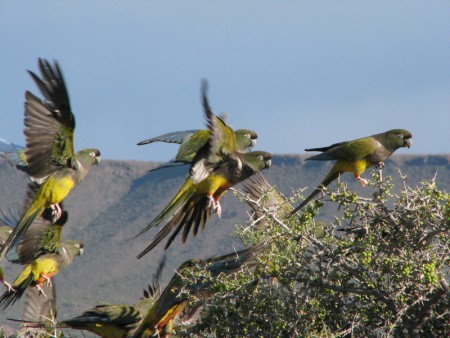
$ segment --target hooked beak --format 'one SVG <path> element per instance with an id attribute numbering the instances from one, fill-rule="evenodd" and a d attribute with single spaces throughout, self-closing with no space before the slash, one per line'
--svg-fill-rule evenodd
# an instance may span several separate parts
<path id="1" fill-rule="evenodd" d="M 412 146 L 412 140 L 413 139 L 409 138 L 404 140 L 405 141 L 405 145 L 408 149 L 409 148 Z"/>
<path id="2" fill-rule="evenodd" d="M 101 157 L 99 156 L 98 155 L 95 159 L 95 165 L 96 165 L 100 164 L 101 160 Z"/>
<path id="3" fill-rule="evenodd" d="M 265 163 L 265 169 L 269 169 L 272 163 L 272 160 L 270 159 L 268 160 L 266 160 Z"/>
<path id="4" fill-rule="evenodd" d="M 79 249 L 79 256 L 82 256 L 84 251 L 84 247 L 83 247 Z"/>

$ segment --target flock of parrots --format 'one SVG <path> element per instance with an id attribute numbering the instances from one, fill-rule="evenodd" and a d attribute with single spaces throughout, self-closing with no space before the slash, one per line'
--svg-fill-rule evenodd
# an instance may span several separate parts
<path id="1" fill-rule="evenodd" d="M 30 180 L 23 214 L 18 220 L 11 216 L 3 215 L 0 230 L 0 265 L 4 258 L 24 266 L 22 271 L 12 283 L 7 282 L 0 267 L 0 279 L 7 290 L 0 297 L 0 306 L 3 310 L 27 293 L 38 306 L 27 318 L 29 327 L 44 322 L 51 314 L 56 315 L 52 277 L 71 263 L 74 258 L 83 253 L 83 243 L 71 240 L 61 242 L 61 233 L 69 213 L 63 209 L 62 203 L 73 187 L 84 179 L 92 166 L 100 163 L 100 150 L 92 148 L 74 152 L 73 145 L 75 118 L 71 110 L 67 89 L 58 63 L 40 59 L 38 63 L 41 77 L 29 71 L 43 98 L 26 91 L 25 96 L 24 131 L 26 143 L 24 148 L 13 147 L 18 159 L 15 163 L 18 168 L 29 174 Z M 194 237 L 203 228 L 214 212 L 221 216 L 220 198 L 228 189 L 244 181 L 244 189 L 251 197 L 250 201 L 256 201 L 271 188 L 260 172 L 271 165 L 271 154 L 263 151 L 250 151 L 257 139 L 257 133 L 247 129 L 234 130 L 212 112 L 207 99 L 207 83 L 203 80 L 201 93 L 208 129 L 169 133 L 140 142 L 139 145 L 160 142 L 179 143 L 180 147 L 174 159 L 152 170 L 181 165 L 189 165 L 189 174 L 179 190 L 161 213 L 135 237 L 163 223 L 153 240 L 137 257 L 141 258 L 166 239 L 165 250 L 180 234 L 183 244 L 191 231 Z M 179 276 L 187 269 L 206 267 L 214 277 L 222 273 L 233 274 L 244 264 L 255 264 L 255 255 L 265 246 L 261 245 L 206 260 L 189 260 L 181 265 L 165 289 L 161 291 L 157 282 L 150 286 L 143 299 L 133 305 L 113 304 L 99 305 L 72 319 L 59 322 L 58 326 L 91 331 L 103 337 L 134 337 L 169 336 L 172 326 L 199 315 L 199 306 L 187 306 L 189 296 L 179 297 L 182 288 L 189 290 L 192 295 L 208 296 L 208 283 L 189 284 Z M 355 140 L 337 143 L 327 147 L 304 149 L 321 153 L 306 160 L 335 161 L 329 173 L 312 193 L 296 208 L 290 206 L 281 217 L 289 218 L 310 201 L 342 173 L 350 171 L 363 186 L 367 183 L 360 175 L 370 166 L 383 166 L 383 162 L 398 148 L 412 146 L 412 133 L 403 129 L 394 129 L 386 132 Z M 251 204 L 259 220 L 264 218 L 255 202 Z M 155 276 L 159 278 L 160 270 Z"/>

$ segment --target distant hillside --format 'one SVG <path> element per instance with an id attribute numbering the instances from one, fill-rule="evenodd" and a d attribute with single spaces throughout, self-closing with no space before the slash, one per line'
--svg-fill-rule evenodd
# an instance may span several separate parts
<path id="1" fill-rule="evenodd" d="M 85 254 L 76 260 L 70 269 L 56 277 L 60 320 L 75 315 L 99 302 L 134 303 L 141 295 L 142 290 L 149 282 L 154 270 L 164 251 L 159 247 L 139 260 L 135 258 L 151 240 L 158 229 L 154 229 L 136 239 L 131 239 L 160 212 L 183 182 L 187 171 L 187 167 L 166 169 L 150 173 L 145 173 L 157 163 L 146 162 L 104 161 L 99 166 L 93 169 L 86 179 L 70 195 L 65 202 L 65 208 L 69 213 L 69 221 L 63 234 L 64 238 L 81 239 L 85 245 Z M 180 263 L 194 257 L 202 258 L 229 252 L 242 245 L 232 235 L 235 225 L 246 220 L 248 207 L 238 202 L 230 192 L 222 201 L 223 211 L 222 218 L 218 220 L 215 215 L 204 231 L 200 231 L 196 238 L 189 237 L 186 244 L 182 245 L 178 237 L 167 251 L 168 265 L 163 276 L 165 282 Z M 280 155 L 274 157 L 272 168 L 263 173 L 269 181 L 287 196 L 291 196 L 293 189 L 308 187 L 304 194 L 308 194 L 321 180 L 330 168 L 331 163 L 305 162 L 303 155 Z M 394 183 L 399 184 L 398 167 L 407 178 L 410 185 L 416 185 L 420 180 L 432 178 L 437 173 L 437 184 L 442 189 L 450 191 L 450 155 L 432 156 L 402 155 L 393 157 L 387 161 L 383 175 L 394 176 Z M 3 210 L 18 210 L 21 206 L 26 187 L 27 177 L 5 162 L 0 162 L 0 201 Z M 6 321 L 6 317 L 21 318 L 22 304 L 18 303 L 0 315 L 0 325 L 15 327 L 16 325 Z M 357 193 L 369 196 L 373 192 L 371 188 L 362 189 L 348 173 L 343 177 Z M 6 263 L 4 265 L 8 279 L 13 280 L 17 269 Z M 319 218 L 327 220 L 333 210 L 325 208 Z M 371 176 L 368 171 L 364 176 Z"/>

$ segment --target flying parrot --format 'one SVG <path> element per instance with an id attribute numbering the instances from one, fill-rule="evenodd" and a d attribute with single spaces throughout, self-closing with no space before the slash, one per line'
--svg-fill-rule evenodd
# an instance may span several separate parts
<path id="1" fill-rule="evenodd" d="M 104 338 L 116 338 L 127 337 L 131 331 L 137 328 L 150 308 L 161 294 L 160 281 L 162 272 L 165 262 L 165 257 L 161 260 L 157 270 L 153 277 L 153 283 L 147 287 L 149 288 L 144 290 L 144 297 L 133 305 L 119 304 L 101 304 L 82 313 L 81 315 L 71 319 L 59 322 L 57 327 L 69 327 L 73 329 L 90 331 Z"/>
<path id="2" fill-rule="evenodd" d="M 264 249 L 265 244 L 264 243 L 236 252 L 217 257 L 210 258 L 205 260 L 193 259 L 186 261 L 180 266 L 159 297 L 150 309 L 141 323 L 132 336 L 133 338 L 150 337 L 155 334 L 161 336 L 161 332 L 167 333 L 167 325 L 170 325 L 172 320 L 186 307 L 189 301 L 194 298 L 204 298 L 211 297 L 213 293 L 210 280 L 197 279 L 195 283 L 188 283 L 184 276 L 189 275 L 198 270 L 205 269 L 209 272 L 212 278 L 216 278 L 221 274 L 232 275 L 238 272 L 244 264 L 250 267 L 256 265 L 256 255 Z"/>
<path id="3" fill-rule="evenodd" d="M 148 295 L 133 305 L 119 304 L 102 304 L 95 307 L 84 312 L 79 316 L 60 322 L 58 327 L 69 327 L 73 329 L 90 331 L 104 338 L 119 338 L 126 337 L 130 331 L 136 328 L 140 323 L 147 312 L 155 302 L 155 298 L 159 296 L 157 289 L 150 288 L 145 294 Z"/>
<path id="4" fill-rule="evenodd" d="M 213 114 L 209 106 L 205 92 L 206 88 L 205 83 L 202 88 L 204 108 L 210 134 L 208 141 L 196 154 L 190 168 L 190 175 L 180 189 L 162 212 L 135 237 L 160 224 L 168 217 L 167 221 L 151 243 L 136 257 L 140 258 L 147 253 L 172 232 L 172 234 L 166 244 L 165 249 L 168 248 L 180 231 L 184 228 L 182 235 L 182 242 L 184 243 L 192 227 L 193 235 L 197 234 L 199 228 L 204 228 L 206 222 L 210 219 L 212 210 L 216 210 L 219 218 L 221 214 L 220 197 L 230 188 L 262 170 L 271 167 L 271 156 L 268 152 L 258 151 L 244 153 L 237 151 L 234 131 L 219 118 Z"/>
<path id="5" fill-rule="evenodd" d="M 51 283 L 50 279 L 64 268 L 65 268 L 72 263 L 74 257 L 82 254 L 84 246 L 81 242 L 72 240 L 61 243 L 61 248 L 58 253 L 53 253 L 45 254 L 40 256 L 24 267 L 24 268 L 12 284 L 14 291 L 10 290 L 5 292 L 0 298 L 0 306 L 4 309 L 21 298 L 25 291 L 29 287 L 35 287 L 44 292 L 40 285 L 46 282 Z M 47 296 L 43 294 L 45 298 Z"/>
<path id="6" fill-rule="evenodd" d="M 83 180 L 92 165 L 97 165 L 100 161 L 100 151 L 94 148 L 84 149 L 74 154 L 73 139 L 75 124 L 75 117 L 71 111 L 69 99 L 64 80 L 59 66 L 56 61 L 53 66 L 46 60 L 39 59 L 39 67 L 42 75 L 42 79 L 32 72 L 28 71 L 46 100 L 43 101 L 29 91 L 25 92 L 25 124 L 24 133 L 26 137 L 25 155 L 30 177 L 39 184 L 40 188 L 0 252 L 0 262 L 9 250 L 23 235 L 34 220 L 41 215 L 46 208 L 52 207 L 55 211 L 55 218 L 61 215 L 59 204 L 69 193 L 76 184 Z"/>
<path id="7" fill-rule="evenodd" d="M 180 146 L 174 160 L 170 161 L 150 170 L 153 171 L 163 168 L 190 164 L 199 150 L 206 144 L 210 135 L 209 130 L 191 130 L 167 133 L 156 137 L 139 142 L 138 145 L 142 145 L 157 142 L 175 143 L 180 144 Z M 236 140 L 237 150 L 242 152 L 256 145 L 257 135 L 254 131 L 246 129 L 239 129 L 234 131 Z"/>
<path id="8" fill-rule="evenodd" d="M 368 167 L 378 165 L 381 169 L 384 165 L 383 162 L 395 151 L 402 147 L 406 147 L 410 148 L 412 144 L 412 133 L 403 129 L 393 129 L 388 131 L 359 139 L 337 143 L 327 147 L 305 149 L 305 151 L 318 151 L 322 153 L 308 158 L 305 160 L 332 161 L 336 161 L 328 174 L 316 189 L 297 207 L 287 216 L 289 217 L 303 207 L 317 195 L 322 191 L 322 188 L 327 186 L 345 172 L 350 172 L 354 174 L 355 179 L 359 181 L 363 187 L 368 182 L 360 176 Z"/>

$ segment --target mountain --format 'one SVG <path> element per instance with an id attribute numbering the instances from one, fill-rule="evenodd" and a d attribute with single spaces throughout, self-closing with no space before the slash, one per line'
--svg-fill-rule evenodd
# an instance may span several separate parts
<path id="1" fill-rule="evenodd" d="M 135 258 L 152 239 L 159 228 L 153 229 L 137 238 L 133 239 L 165 206 L 184 181 L 188 168 L 182 167 L 165 169 L 146 173 L 159 164 L 152 162 L 105 161 L 91 170 L 86 179 L 74 189 L 64 203 L 65 208 L 69 213 L 69 220 L 63 232 L 63 239 L 81 239 L 85 245 L 84 255 L 77 258 L 68 270 L 55 277 L 58 300 L 58 319 L 66 319 L 76 315 L 100 302 L 117 303 L 133 303 L 141 297 L 142 291 L 151 281 L 151 277 L 164 252 L 159 246 L 139 260 Z M 243 224 L 247 218 L 248 207 L 236 199 L 231 192 L 222 199 L 223 214 L 220 220 L 214 214 L 212 220 L 206 224 L 205 230 L 199 232 L 196 238 L 188 237 L 186 244 L 182 244 L 178 237 L 167 251 L 167 264 L 163 277 L 163 283 L 168 280 L 177 266 L 186 260 L 194 257 L 203 258 L 226 253 L 242 247 L 241 243 L 232 236 L 236 224 Z M 318 184 L 331 167 L 331 163 L 321 162 L 305 162 L 305 155 L 274 155 L 272 167 L 263 173 L 267 180 L 287 196 L 292 196 L 292 190 L 307 187 L 304 197 Z M 391 175 L 398 190 L 401 182 L 398 172 L 399 167 L 403 175 L 407 175 L 408 185 L 413 186 L 422 180 L 433 178 L 437 172 L 437 186 L 444 190 L 450 191 L 450 155 L 396 155 L 387 160 L 383 175 Z M 0 202 L 3 210 L 10 210 L 20 214 L 28 178 L 5 161 L 0 163 Z M 15 323 L 8 322 L 5 318 L 21 318 L 22 301 L 2 312 L 0 324 L 9 329 L 16 327 Z M 349 183 L 349 188 L 365 196 L 371 196 L 373 188 L 361 188 L 349 173 L 341 178 Z M 10 264 L 3 263 L 8 280 L 13 280 L 18 270 Z M 317 217 L 322 220 L 330 219 L 333 209 L 328 207 Z M 369 179 L 369 171 L 362 175 Z"/>

